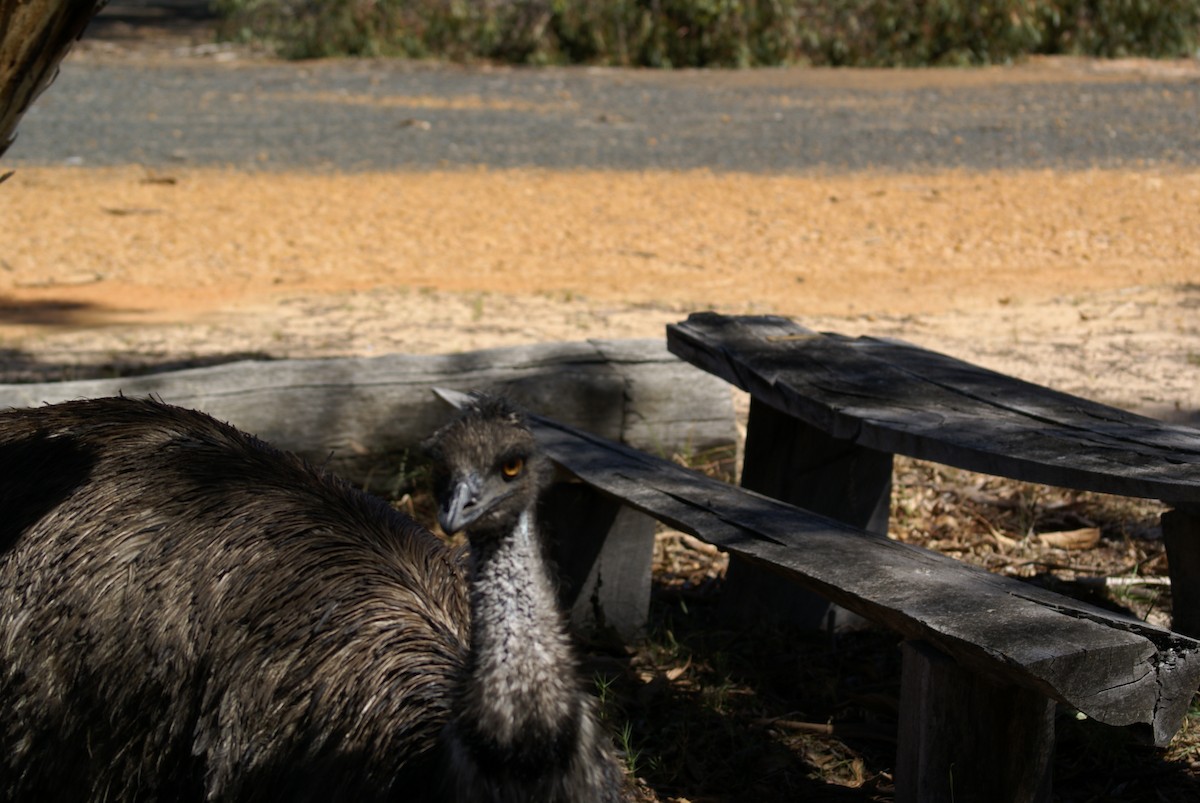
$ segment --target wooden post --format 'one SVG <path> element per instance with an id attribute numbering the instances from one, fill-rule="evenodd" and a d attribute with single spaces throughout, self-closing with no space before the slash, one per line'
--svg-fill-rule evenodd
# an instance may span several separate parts
<path id="1" fill-rule="evenodd" d="M 1002 686 L 963 669 L 956 662 L 925 643 L 909 641 L 902 645 L 903 661 L 899 737 L 896 773 L 896 803 L 1045 803 L 1050 800 L 1054 738 L 1054 702 L 1039 693 L 1014 686 Z"/>
<path id="2" fill-rule="evenodd" d="M 1200 639 L 1200 510 L 1193 508 L 1178 508 L 1162 513 L 1161 523 L 1167 555 L 1172 597 L 1172 629 L 1178 633 Z"/>
<path id="3" fill-rule="evenodd" d="M 742 486 L 868 531 L 887 535 L 893 461 L 891 454 L 858 446 L 849 441 L 830 437 L 826 433 L 752 398 L 746 441 Z"/>
<path id="4" fill-rule="evenodd" d="M 615 633 L 623 642 L 633 640 L 644 631 L 649 607 L 655 527 L 655 520 L 577 482 L 553 485 L 543 496 L 540 509 L 540 522 L 548 543 L 549 553 L 558 570 L 560 602 L 570 613 L 572 626 L 578 629 Z"/>
<path id="5" fill-rule="evenodd" d="M 893 455 L 861 447 L 845 440 L 838 439 L 752 398 L 746 441 L 742 486 L 836 520 L 886 536 L 890 506 Z M 723 598 L 729 617 L 768 615 L 806 629 L 853 629 L 862 625 L 863 620 L 813 593 L 799 588 L 777 575 L 731 555 Z"/>

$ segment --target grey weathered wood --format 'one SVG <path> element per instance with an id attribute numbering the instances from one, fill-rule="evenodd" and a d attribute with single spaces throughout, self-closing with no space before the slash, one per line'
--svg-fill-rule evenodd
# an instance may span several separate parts
<path id="1" fill-rule="evenodd" d="M 741 486 L 868 531 L 886 536 L 889 518 L 893 456 L 857 445 L 850 441 L 832 438 L 823 432 L 752 398 L 745 447 Z M 847 630 L 862 627 L 863 620 L 823 598 L 745 560 L 731 556 L 721 600 L 726 617 L 734 620 L 767 616 L 807 629 Z"/>
<path id="2" fill-rule="evenodd" d="M 1075 707 L 1092 718 L 1111 725 L 1147 725 L 1156 743 L 1165 745 L 1179 727 L 1200 677 L 1200 642 L 1142 622 L 1072 600 L 917 547 L 885 539 L 682 468 L 666 461 L 543 418 L 535 418 L 536 435 L 554 460 L 588 484 L 672 526 L 789 575 L 793 580 L 872 620 L 936 647 L 965 668 L 1001 683 L 1021 686 Z"/>
<path id="3" fill-rule="evenodd" d="M 741 486 L 879 535 L 887 535 L 890 509 L 893 460 L 892 454 L 863 447 L 849 440 L 833 438 L 823 432 L 752 397 L 745 447 Z"/>
<path id="4" fill-rule="evenodd" d="M 817 333 L 779 317 L 730 317 L 704 312 L 667 328 L 670 351 L 751 393 L 754 397 L 831 435 L 871 449 L 912 456 L 974 471 L 1064 487 L 1192 504 L 1200 502 L 1200 430 L 1164 423 L 1019 380 L 902 342 Z"/>
<path id="5" fill-rule="evenodd" d="M 155 395 L 170 403 L 201 410 L 324 465 L 352 481 L 383 493 L 394 488 L 408 454 L 443 421 L 448 411 L 428 391 L 433 385 L 501 391 L 535 411 L 550 411 L 575 425 L 656 452 L 723 450 L 732 454 L 737 440 L 729 386 L 668 354 L 660 340 L 596 341 L 492 349 L 458 354 L 424 356 L 396 355 L 357 359 L 250 361 L 153 375 L 102 380 L 0 386 L 0 408 L 30 406 L 76 398 Z"/>
<path id="6" fill-rule="evenodd" d="M 92 16 L 104 6 L 102 0 L 0 0 L 0 157 L 10 145 L 20 119 L 39 94 L 47 88 L 57 74 L 59 63 L 82 33 Z"/>
<path id="7" fill-rule="evenodd" d="M 1052 701 L 1038 692 L 1015 686 L 997 684 L 963 669 L 944 654 L 921 643 L 909 641 L 902 645 L 903 664 L 896 778 L 896 803 L 1043 803 L 1051 799 L 1055 707 Z"/>
<path id="8" fill-rule="evenodd" d="M 1160 518 L 1167 556 L 1172 598 L 1172 630 L 1189 636 L 1200 637 L 1200 509 L 1176 509 L 1165 512 Z"/>
<path id="9" fill-rule="evenodd" d="M 560 599 L 575 628 L 581 631 L 611 632 L 624 642 L 632 641 L 644 631 L 649 607 L 655 530 L 654 520 L 581 483 L 558 483 L 543 496 L 540 512 L 540 520 L 559 579 Z"/>

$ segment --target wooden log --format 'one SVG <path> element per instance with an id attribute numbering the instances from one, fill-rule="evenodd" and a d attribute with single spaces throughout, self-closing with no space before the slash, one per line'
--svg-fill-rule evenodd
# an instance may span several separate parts
<path id="1" fill-rule="evenodd" d="M 919 642 L 907 641 L 902 646 L 902 677 L 896 775 L 896 803 L 1044 803 L 1051 799 L 1052 764 L 1054 744 L 1054 703 L 1037 691 L 997 684 L 975 673 L 966 671 L 943 653 Z"/>
<path id="2" fill-rule="evenodd" d="M 657 453 L 712 451 L 734 454 L 737 436 L 729 388 L 725 383 L 676 359 L 656 339 L 542 344 L 433 356 L 392 355 L 354 359 L 251 361 L 137 377 L 53 383 L 0 386 L 0 407 L 24 407 L 76 398 L 154 395 L 170 403 L 201 410 L 327 467 L 357 484 L 387 495 L 400 485 L 422 441 L 446 419 L 450 411 L 429 391 L 435 384 L 463 390 L 492 390 L 505 393 L 529 409 L 552 414 L 590 431 Z"/>
<path id="3" fill-rule="evenodd" d="M 59 64 L 95 14 L 105 5 L 104 0 L 0 0 L 0 157 L 4 154 L 14 137 L 18 123 L 33 101 L 50 85 L 57 74 Z"/>
<path id="4" fill-rule="evenodd" d="M 886 536 L 890 507 L 893 455 L 858 446 L 851 441 L 838 439 L 752 398 L 746 439 L 742 486 L 754 491 L 859 528 Z M 850 630 L 863 627 L 866 621 L 816 594 L 803 589 L 774 572 L 758 568 L 754 563 L 731 556 L 721 600 L 726 618 L 737 621 L 767 616 L 806 629 Z"/>
<path id="5" fill-rule="evenodd" d="M 1200 678 L 1200 641 L 971 566 L 942 555 L 865 532 L 683 468 L 669 462 L 546 419 L 534 417 L 537 438 L 554 460 L 585 483 L 673 527 L 787 575 L 798 583 L 871 620 L 934 646 L 969 671 L 1058 700 L 1107 725 L 1145 725 L 1156 744 L 1167 744 L 1182 722 Z"/>
<path id="6" fill-rule="evenodd" d="M 1167 555 L 1172 597 L 1172 630 L 1193 637 L 1200 637 L 1200 508 L 1169 510 L 1161 515 L 1161 524 Z"/>

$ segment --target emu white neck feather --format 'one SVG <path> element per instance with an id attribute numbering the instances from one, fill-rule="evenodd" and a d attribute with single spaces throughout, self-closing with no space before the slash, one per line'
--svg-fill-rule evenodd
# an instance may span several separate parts
<path id="1" fill-rule="evenodd" d="M 468 693 L 481 716 L 476 725 L 502 744 L 511 743 L 522 728 L 536 725 L 553 726 L 568 719 L 575 701 L 573 694 L 574 670 L 567 636 L 557 608 L 554 589 L 544 564 L 531 510 L 522 513 L 515 529 L 488 554 L 476 557 L 472 590 L 472 647 L 475 662 Z"/>

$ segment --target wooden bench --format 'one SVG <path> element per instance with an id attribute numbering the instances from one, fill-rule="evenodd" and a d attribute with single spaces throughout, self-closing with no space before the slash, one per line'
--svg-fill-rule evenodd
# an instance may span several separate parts
<path id="1" fill-rule="evenodd" d="M 883 535 L 887 533 L 893 453 L 969 470 L 1060 487 L 1161 500 L 1173 508 L 1161 517 L 1171 579 L 1174 631 L 1200 637 L 1200 430 L 1172 425 L 1019 380 L 900 341 L 817 333 L 779 317 L 729 317 L 702 312 L 668 328 L 668 348 L 678 356 L 752 394 L 742 485 Z M 735 595 L 743 584 L 735 565 L 729 580 Z M 827 607 L 817 603 L 812 614 L 818 618 Z"/>
<path id="2" fill-rule="evenodd" d="M 923 548 L 903 544 L 676 465 L 672 462 L 535 415 L 536 436 L 552 458 L 587 490 L 602 494 L 610 505 L 627 507 L 691 534 L 821 594 L 860 615 L 905 635 L 896 778 L 897 801 L 928 803 L 951 801 L 1049 801 L 1056 700 L 1106 725 L 1141 727 L 1158 745 L 1166 744 L 1179 728 L 1200 678 L 1200 642 L 958 561 Z M 621 521 L 614 522 L 614 537 L 637 537 L 621 531 Z M 461 394 L 446 394 L 460 404 Z"/>
<path id="3" fill-rule="evenodd" d="M 1142 727 L 1161 746 L 1177 732 L 1200 679 L 1200 641 L 961 563 L 937 553 L 886 539 L 893 453 L 978 471 L 1060 486 L 1166 500 L 1174 509 L 1164 517 L 1177 602 L 1187 623 L 1190 562 L 1200 499 L 1200 433 L 1133 415 L 1018 380 L 897 341 L 822 335 L 776 317 L 732 318 L 702 313 L 667 329 L 670 351 L 749 392 L 752 400 L 742 489 L 543 418 L 537 420 L 538 435 L 556 461 L 615 508 L 627 506 L 728 550 L 732 555 L 729 591 L 750 597 L 761 596 L 765 574 L 820 594 L 819 622 L 830 602 L 905 635 L 896 779 L 898 801 L 1048 801 L 1056 700 L 1106 725 Z"/>

